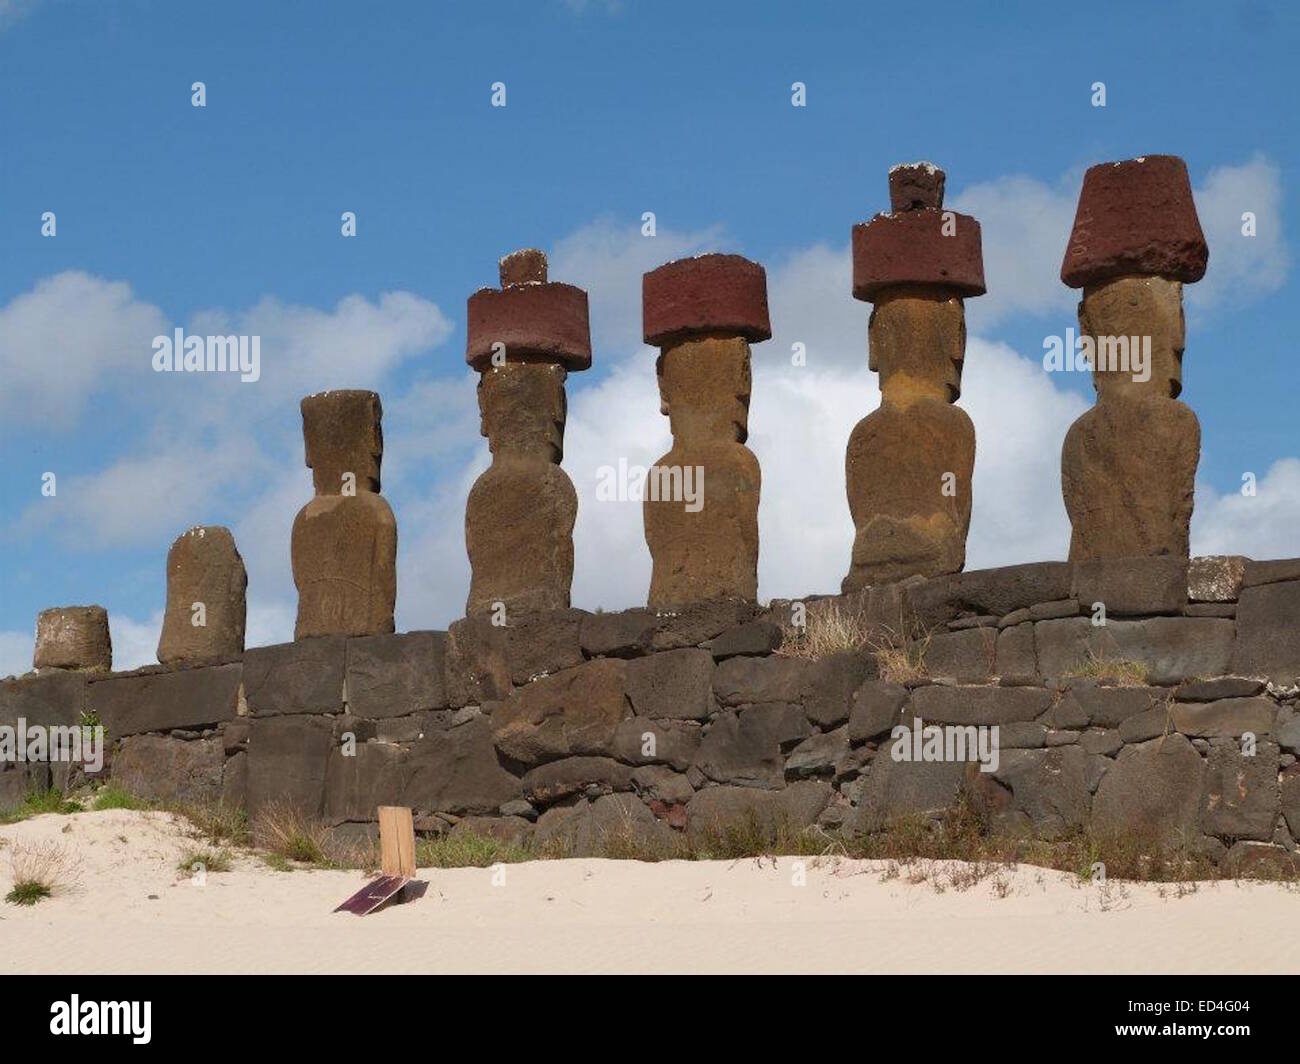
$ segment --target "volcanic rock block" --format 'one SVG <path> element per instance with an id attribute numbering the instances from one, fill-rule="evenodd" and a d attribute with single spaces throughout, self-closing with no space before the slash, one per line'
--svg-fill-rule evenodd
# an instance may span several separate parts
<path id="1" fill-rule="evenodd" d="M 643 320 L 645 341 L 662 348 L 656 367 L 663 413 L 669 417 L 674 446 L 651 467 L 646 486 L 644 513 L 646 539 L 653 561 L 649 605 L 661 607 L 708 599 L 757 599 L 758 506 L 762 478 L 756 457 L 745 446 L 751 385 L 750 343 L 770 338 L 765 272 L 760 265 L 734 255 L 709 255 L 668 263 L 643 276 Z"/>
<path id="2" fill-rule="evenodd" d="M 1185 336 L 1181 286 L 1203 276 L 1208 252 L 1195 213 L 1185 163 L 1174 157 L 1154 156 L 1090 168 L 1086 176 L 1061 277 L 1068 285 L 1085 289 L 1079 307 L 1080 338 L 1091 355 L 1098 404 L 1070 426 L 1062 451 L 1062 490 L 1072 525 L 1070 560 L 1158 555 L 1186 556 L 1200 441 L 1199 424 L 1192 410 L 1178 401 Z"/>
<path id="3" fill-rule="evenodd" d="M 52 608 L 41 611 L 37 620 L 33 666 L 37 669 L 112 670 L 112 647 L 107 612 L 102 606 L 93 605 Z"/>
<path id="4" fill-rule="evenodd" d="M 296 516 L 292 534 L 292 569 L 300 597 L 294 639 L 331 635 L 372 635 L 392 632 L 396 590 L 397 522 L 385 500 L 379 494 L 382 452 L 381 405 L 377 393 L 357 390 L 339 390 L 306 397 L 301 403 L 307 463 L 312 468 L 316 495 Z"/>
<path id="5" fill-rule="evenodd" d="M 482 289 L 469 298 L 466 362 L 481 374 L 478 390 L 482 433 L 489 441 L 493 462 L 472 487 L 466 509 L 466 543 L 472 570 L 467 615 L 504 608 L 508 622 L 513 614 L 569 608 L 573 566 L 573 534 L 578 502 L 572 482 L 560 467 L 567 406 L 564 386 L 568 371 L 587 369 L 591 363 L 587 294 L 579 288 L 548 282 L 545 255 L 533 248 L 508 254 L 500 263 L 501 289 Z"/>
<path id="6" fill-rule="evenodd" d="M 846 453 L 846 490 L 856 531 L 849 572 L 842 583 L 844 593 L 917 575 L 930 577 L 962 570 L 971 509 L 970 482 L 974 464 L 975 432 L 968 416 L 953 404 L 959 397 L 966 336 L 963 297 L 984 293 L 980 225 L 973 219 L 942 210 L 943 173 L 927 163 L 891 170 L 891 202 L 898 213 L 878 216 L 853 230 L 854 297 L 875 303 L 869 323 L 870 368 L 880 374 L 882 405 L 854 428 Z"/>
<path id="7" fill-rule="evenodd" d="M 183 533 L 172 545 L 167 558 L 167 603 L 157 655 L 161 663 L 191 662 L 236 658 L 244 650 L 247 574 L 229 529 L 218 526 L 196 526 Z"/>

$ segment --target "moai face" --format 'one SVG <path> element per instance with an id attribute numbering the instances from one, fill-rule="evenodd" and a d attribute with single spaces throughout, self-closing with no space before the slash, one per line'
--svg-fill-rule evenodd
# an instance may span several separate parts
<path id="1" fill-rule="evenodd" d="M 317 394 L 303 399 L 301 405 L 307 467 L 312 468 L 315 491 L 317 495 L 338 495 L 343 493 L 345 483 L 354 483 L 355 491 L 379 492 L 383 441 L 381 424 L 382 410 L 378 394 L 369 391 L 341 390 Z"/>
<path id="2" fill-rule="evenodd" d="M 558 465 L 563 456 L 563 436 L 567 413 L 567 401 L 564 387 L 567 374 L 564 368 L 552 363 L 534 362 L 530 363 L 509 363 L 500 367 L 490 367 L 482 373 L 478 387 L 482 435 L 487 436 L 492 454 L 521 454 L 541 458 Z"/>
<path id="3" fill-rule="evenodd" d="M 1081 333 L 1093 338 L 1096 365 L 1093 382 L 1099 395 L 1152 394 L 1177 398 L 1181 391 L 1181 366 L 1185 341 L 1185 324 L 1182 300 L 1182 282 L 1147 276 L 1123 277 L 1087 288 L 1078 308 Z"/>
<path id="4" fill-rule="evenodd" d="M 740 338 L 710 338 L 686 342 L 665 350 L 658 358 L 656 368 L 661 400 L 660 411 L 669 417 L 673 439 L 685 441 L 727 440 L 742 443 L 746 441 L 750 394 L 752 389 L 751 353 L 748 342 Z"/>
<path id="5" fill-rule="evenodd" d="M 931 286 L 900 286 L 877 295 L 869 324 L 869 368 L 879 373 L 882 395 L 885 401 L 905 406 L 923 397 L 953 403 L 959 398 L 966 334 L 963 301 L 944 289 Z"/>

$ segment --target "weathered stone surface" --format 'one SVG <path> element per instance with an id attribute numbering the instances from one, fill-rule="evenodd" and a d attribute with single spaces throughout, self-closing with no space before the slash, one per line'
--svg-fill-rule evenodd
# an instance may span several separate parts
<path id="1" fill-rule="evenodd" d="M 657 651 L 697 646 L 713 639 L 731 627 L 747 622 L 757 615 L 757 607 L 754 602 L 737 597 L 718 597 L 652 611 L 657 619 L 657 627 L 652 638 L 652 649 Z"/>
<path id="2" fill-rule="evenodd" d="M 910 164 L 897 164 L 889 169 L 890 212 L 895 214 L 915 210 L 939 210 L 943 205 L 944 189 L 946 176 L 943 170 L 928 162 L 924 161 Z"/>
<path id="3" fill-rule="evenodd" d="M 1049 736 L 1070 735 L 1074 733 L 1050 732 L 1046 726 L 1040 723 L 1031 721 L 1014 721 L 997 726 L 999 730 L 998 745 L 1000 749 L 1036 749 L 1046 747 Z M 1060 741 L 1059 745 L 1067 745 Z M 1052 745 L 1058 745 L 1055 741 Z"/>
<path id="4" fill-rule="evenodd" d="M 1273 583 L 1293 581 L 1300 581 L 1300 558 L 1250 561 L 1246 565 L 1242 581 L 1242 588 L 1248 588 Z"/>
<path id="5" fill-rule="evenodd" d="M 714 668 L 713 658 L 708 650 L 685 648 L 655 654 L 628 662 L 626 666 L 627 693 L 634 713 L 640 716 L 656 718 L 707 720 L 715 707 L 712 691 Z"/>
<path id="6" fill-rule="evenodd" d="M 348 639 L 345 652 L 348 707 L 353 714 L 368 718 L 391 718 L 443 707 L 448 704 L 444 681 L 446 633 L 425 631 L 394 635 L 381 635 Z"/>
<path id="7" fill-rule="evenodd" d="M 515 689 L 494 711 L 492 722 L 497 749 L 508 758 L 528 766 L 569 756 L 611 754 L 619 722 L 633 714 L 626 695 L 626 662 L 619 659 L 597 659 Z"/>
<path id="8" fill-rule="evenodd" d="M 684 774 L 676 772 L 664 765 L 644 765 L 632 771 L 632 782 L 635 789 L 642 798 L 647 801 L 655 800 L 672 805 L 681 805 L 689 801 L 695 792 Z"/>
<path id="9" fill-rule="evenodd" d="M 263 717 L 280 714 L 338 713 L 342 711 L 346 652 L 345 640 L 336 637 L 305 640 L 249 649 L 243 657 L 243 681 L 246 701 L 251 715 Z"/>
<path id="10" fill-rule="evenodd" d="M 882 745 L 866 772 L 848 786 L 848 793 L 855 806 L 844 821 L 844 831 L 850 835 L 881 830 L 894 820 L 920 814 L 937 813 L 951 806 L 956 801 L 969 765 L 959 762 L 893 761 L 887 745 Z"/>
<path id="11" fill-rule="evenodd" d="M 1168 714 L 1179 732 L 1189 736 L 1202 737 L 1239 737 L 1248 732 L 1260 737 L 1270 734 L 1276 712 L 1274 704 L 1266 697 L 1231 698 L 1209 703 L 1171 703 Z"/>
<path id="12" fill-rule="evenodd" d="M 1222 863 L 1225 870 L 1234 877 L 1273 880 L 1293 878 L 1300 869 L 1300 855 L 1277 845 L 1245 840 L 1234 843 Z"/>
<path id="13" fill-rule="evenodd" d="M 27 676 L 22 679 L 0 681 L 0 725 L 14 726 L 21 717 L 30 724 L 45 726 L 77 723 L 85 707 L 87 680 L 83 674 L 57 671 L 36 676 Z"/>
<path id="14" fill-rule="evenodd" d="M 248 753 L 242 750 L 226 758 L 221 777 L 221 805 L 227 809 L 248 808 Z"/>
<path id="15" fill-rule="evenodd" d="M 781 645 L 782 631 L 780 626 L 770 621 L 757 620 L 729 628 L 711 641 L 710 649 L 714 658 L 719 661 L 740 655 L 763 656 L 775 651 Z"/>
<path id="16" fill-rule="evenodd" d="M 518 847 L 526 845 L 532 839 L 533 825 L 526 819 L 519 816 L 501 815 L 503 816 L 469 816 L 461 818 L 450 830 L 449 834 L 453 837 L 469 835 L 493 838 L 507 846 Z"/>
<path id="17" fill-rule="evenodd" d="M 112 666 L 112 647 L 107 612 L 102 606 L 93 605 L 49 608 L 40 612 L 37 619 L 33 666 L 37 669 L 111 670 Z"/>
<path id="18" fill-rule="evenodd" d="M 231 664 L 175 671 L 109 677 L 88 684 L 85 708 L 102 722 L 107 741 L 141 733 L 218 724 L 236 717 L 242 665 Z"/>
<path id="19" fill-rule="evenodd" d="M 771 334 L 767 300 L 766 274 L 763 266 L 737 255 L 709 254 L 669 262 L 643 275 L 642 298 L 645 343 L 662 348 L 669 347 L 689 338 L 714 335 L 739 337 L 751 342 L 767 340 Z"/>
<path id="20" fill-rule="evenodd" d="M 1231 670 L 1238 675 L 1262 677 L 1283 684 L 1294 684 L 1300 676 L 1300 580 L 1249 587 L 1241 591 L 1236 621 L 1237 639 Z"/>
<path id="21" fill-rule="evenodd" d="M 323 814 L 327 767 L 334 744 L 329 721 L 316 717 L 294 715 L 252 720 L 247 759 L 247 804 L 251 813 L 269 803 L 286 803 L 309 817 Z"/>
<path id="22" fill-rule="evenodd" d="M 966 616 L 947 622 L 947 628 L 951 631 L 963 631 L 975 628 L 999 628 L 1001 618 L 991 614 Z"/>
<path id="23" fill-rule="evenodd" d="M 855 693 L 848 725 L 849 740 L 855 743 L 870 740 L 889 733 L 894 726 L 902 722 L 902 715 L 908 692 L 903 685 L 874 680 L 870 680 L 863 683 Z"/>
<path id="24" fill-rule="evenodd" d="M 924 660 L 927 673 L 933 677 L 948 677 L 965 684 L 987 683 L 996 673 L 997 630 L 989 628 L 976 628 L 964 631 L 938 634 L 930 638 L 924 650 Z"/>
<path id="25" fill-rule="evenodd" d="M 1164 738 L 1125 747 L 1097 787 L 1093 805 L 1093 824 L 1101 830 L 1125 833 L 1136 831 L 1150 835 L 1167 845 L 1175 845 L 1198 834 L 1198 817 L 1205 770 L 1202 760 L 1183 735 L 1172 734 Z"/>
<path id="26" fill-rule="evenodd" d="M 652 641 L 659 626 L 659 618 L 655 612 L 644 607 L 617 612 L 588 614 L 583 617 L 580 632 L 581 649 L 587 657 L 637 657 L 649 652 Z"/>
<path id="27" fill-rule="evenodd" d="M 790 752 L 785 762 L 785 772 L 787 779 L 794 779 L 835 775 L 836 768 L 849 749 L 848 727 L 844 726 L 832 731 L 814 734 L 801 742 Z"/>
<path id="28" fill-rule="evenodd" d="M 409 752 L 410 778 L 404 790 L 402 803 L 422 812 L 494 813 L 502 804 L 522 797 L 519 780 L 502 765 L 494 747 L 494 720 L 480 717 L 445 732 L 426 733 L 425 738 L 411 745 Z"/>
<path id="29" fill-rule="evenodd" d="M 695 722 L 672 720 L 654 720 L 643 717 L 629 717 L 618 723 L 613 742 L 614 757 L 632 765 L 666 764 L 683 773 L 693 761 L 703 736 L 703 729 Z"/>
<path id="30" fill-rule="evenodd" d="M 669 416 L 673 447 L 650 468 L 643 507 L 646 541 L 653 559 L 648 605 L 661 608 L 712 598 L 757 599 L 758 511 L 761 477 L 758 461 L 746 446 L 751 373 L 749 343 L 744 339 L 726 333 L 665 346 L 656 363 L 662 411 Z"/>
<path id="31" fill-rule="evenodd" d="M 1220 677 L 1212 679 L 1192 681 L 1180 684 L 1173 694 L 1178 701 L 1195 702 L 1206 702 L 1229 698 L 1248 698 L 1258 694 L 1265 688 L 1262 681 L 1240 677 Z"/>
<path id="32" fill-rule="evenodd" d="M 1125 720 L 1157 707 L 1164 713 L 1168 692 L 1163 689 L 1154 687 L 1128 687 L 1100 686 L 1085 683 L 1072 686 L 1063 700 L 1073 700 L 1092 725 L 1107 728 L 1116 728 Z"/>
<path id="33" fill-rule="evenodd" d="M 808 662 L 802 659 L 773 656 L 766 658 L 733 658 L 718 664 L 713 676 L 713 690 L 719 701 L 726 705 L 738 705 L 765 702 L 801 702 L 807 674 Z"/>
<path id="34" fill-rule="evenodd" d="M 458 708 L 466 705 L 503 700 L 512 690 L 512 674 L 508 658 L 505 627 L 491 624 L 490 617 L 461 618 L 449 626 L 445 660 L 445 680 L 449 705 Z"/>
<path id="35" fill-rule="evenodd" d="M 1035 643 L 1040 673 L 1044 676 L 1063 676 L 1093 660 L 1136 662 L 1146 667 L 1149 682 L 1160 685 L 1173 685 L 1189 678 L 1222 675 L 1230 671 L 1234 632 L 1233 621 L 1213 618 L 1157 617 L 1140 621 L 1109 620 L 1105 626 L 1094 626 L 1090 618 L 1082 617 L 1035 622 Z"/>
<path id="36" fill-rule="evenodd" d="M 805 714 L 812 723 L 823 730 L 828 730 L 846 722 L 849 718 L 855 693 L 864 682 L 877 676 L 877 665 L 873 655 L 858 651 L 841 651 L 807 663 L 803 673 L 804 684 L 801 699 Z"/>
<path id="37" fill-rule="evenodd" d="M 1121 721 L 1118 728 L 1118 733 L 1122 741 L 1129 744 L 1138 743 L 1164 736 L 1177 730 L 1170 714 L 1171 703 L 1167 702 L 1159 702 L 1142 711 Z"/>
<path id="38" fill-rule="evenodd" d="M 1293 765 L 1290 770 L 1283 772 L 1279 784 L 1279 803 L 1281 812 L 1293 839 L 1300 839 L 1300 773 Z"/>
<path id="39" fill-rule="evenodd" d="M 1123 746 L 1123 742 L 1118 732 L 1113 729 L 1089 729 L 1081 734 L 1079 738 L 1079 744 L 1086 754 L 1108 756 L 1115 756 Z"/>
<path id="40" fill-rule="evenodd" d="M 1278 747 L 1271 743 L 1260 743 L 1253 756 L 1244 756 L 1237 744 L 1216 744 L 1207 758 L 1201 806 L 1201 827 L 1208 834 L 1230 839 L 1272 840 L 1279 810 Z"/>
<path id="41" fill-rule="evenodd" d="M 547 281 L 546 267 L 514 258 L 515 265 L 500 272 L 501 289 L 483 288 L 471 295 L 467 301 L 466 362 L 474 369 L 482 373 L 492 369 L 494 354 L 501 353 L 508 362 L 539 362 L 577 371 L 588 369 L 592 362 L 587 292 L 575 286 Z M 534 256 L 542 254 L 534 249 L 524 249 Z M 512 261 L 510 255 L 500 261 Z"/>
<path id="42" fill-rule="evenodd" d="M 1186 165 L 1180 157 L 1167 155 L 1152 155 L 1092 166 L 1085 173 L 1073 227 L 1061 270 L 1062 281 L 1074 289 L 1099 283 L 1111 278 L 1134 274 L 1164 277 L 1181 282 L 1195 282 L 1204 275 L 1208 259 L 1208 249 L 1198 219 Z"/>
<path id="43" fill-rule="evenodd" d="M 1275 726 L 1275 737 L 1281 747 L 1293 754 L 1300 754 L 1300 714 L 1295 713 L 1293 709 L 1283 708 L 1278 711 Z"/>
<path id="44" fill-rule="evenodd" d="M 530 770 L 522 779 L 522 790 L 525 797 L 536 805 L 548 805 L 577 794 L 592 798 L 615 791 L 627 791 L 632 789 L 634 770 L 629 766 L 606 757 L 573 757 L 547 763 Z"/>
<path id="45" fill-rule="evenodd" d="M 225 760 L 223 745 L 220 739 L 203 739 L 188 741 L 153 735 L 137 735 L 124 740 L 113 756 L 112 780 L 134 796 L 149 801 L 191 803 L 198 805 L 212 805 L 222 797 L 222 773 Z"/>
<path id="46" fill-rule="evenodd" d="M 1198 617 L 1235 618 L 1236 614 L 1236 603 L 1189 603 L 1183 612 L 1186 617 Z"/>
<path id="47" fill-rule="evenodd" d="M 504 628 L 506 652 L 513 684 L 522 685 L 533 679 L 581 664 L 584 659 L 580 638 L 581 627 L 587 615 L 585 611 L 574 609 L 557 609 L 514 617 Z"/>
<path id="48" fill-rule="evenodd" d="M 1071 745 L 1042 750 L 1009 749 L 1002 756 L 994 777 L 1012 791 L 1012 809 L 1025 817 L 1033 833 L 1041 838 L 1054 839 L 1083 825 L 1088 818 L 1091 801 L 1087 776 L 1087 754 L 1080 747 Z"/>
<path id="49" fill-rule="evenodd" d="M 834 793 L 831 785 L 823 781 L 795 781 L 781 791 L 766 791 L 749 788 L 725 786 L 711 787 L 697 792 L 688 805 L 687 834 L 698 837 L 706 837 L 733 827 L 752 825 L 762 830 L 793 833 L 811 826 L 830 802 Z"/>
<path id="50" fill-rule="evenodd" d="M 929 581 L 908 590 L 909 607 L 923 617 L 926 624 L 932 624 L 933 602 L 937 600 L 945 602 L 954 610 L 1005 616 L 1016 610 L 1042 603 L 1063 600 L 1071 597 L 1072 566 L 1065 562 L 1039 562 L 988 569 L 968 571 Z"/>
<path id="51" fill-rule="evenodd" d="M 1048 709 L 1052 702 L 1052 694 L 1045 690 L 1031 688 L 990 686 L 968 687 L 927 686 L 915 689 L 911 696 L 913 710 L 925 723 L 941 723 L 987 725 L 1033 720 Z"/>
<path id="52" fill-rule="evenodd" d="M 1187 576 L 1187 599 L 1194 603 L 1221 603 L 1234 602 L 1238 597 L 1243 583 L 1246 567 L 1250 560 L 1243 556 L 1223 555 L 1197 557 L 1190 559 Z"/>
<path id="53" fill-rule="evenodd" d="M 183 533 L 170 548 L 167 560 L 167 599 L 157 656 L 162 663 L 226 660 L 239 657 L 244 649 L 247 574 L 229 529 L 218 526 L 196 526 Z"/>
<path id="54" fill-rule="evenodd" d="M 1180 614 L 1187 601 L 1188 559 L 1172 556 L 1127 558 L 1095 558 L 1078 562 L 1074 567 L 1074 597 L 1090 612 L 1094 611 L 1098 602 L 1104 604 L 1107 616 Z"/>
<path id="55" fill-rule="evenodd" d="M 1009 627 L 998 633 L 995 660 L 995 672 L 1001 684 L 1008 686 L 1029 686 L 1038 683 L 1038 671 L 1033 624 L 1024 623 Z"/>
<path id="56" fill-rule="evenodd" d="M 383 496 L 359 490 L 356 495 L 317 495 L 301 509 L 293 524 L 291 550 L 294 581 L 299 593 L 295 639 L 334 635 L 358 636 L 393 632 L 396 591 L 397 526 L 391 509 Z"/>
<path id="57" fill-rule="evenodd" d="M 977 220 L 967 215 L 935 209 L 916 209 L 900 213 L 878 214 L 868 222 L 854 226 L 852 233 L 853 265 L 853 293 L 855 298 L 877 302 L 887 293 L 909 285 L 941 286 L 958 298 L 982 295 L 985 291 L 980 226 Z"/>
<path id="58" fill-rule="evenodd" d="M 378 820 L 378 806 L 402 804 L 404 792 L 412 774 L 411 761 L 407 751 L 397 746 L 381 742 L 359 742 L 349 757 L 337 746 L 331 751 L 326 769 L 324 816 L 333 823 Z"/>
<path id="59" fill-rule="evenodd" d="M 707 778 L 716 782 L 778 790 L 785 785 L 784 754 L 812 732 L 798 705 L 782 704 L 764 704 L 745 708 L 739 714 L 726 710 L 715 719 L 701 743 L 693 763 Z"/>
<path id="60" fill-rule="evenodd" d="M 563 856 L 573 857 L 617 855 L 632 841 L 640 853 L 659 846 L 667 854 L 675 844 L 674 832 L 667 824 L 657 819 L 645 803 L 633 794 L 610 794 L 591 801 L 584 799 L 573 805 L 553 807 L 542 814 L 534 828 L 533 841 L 539 846 Z"/>

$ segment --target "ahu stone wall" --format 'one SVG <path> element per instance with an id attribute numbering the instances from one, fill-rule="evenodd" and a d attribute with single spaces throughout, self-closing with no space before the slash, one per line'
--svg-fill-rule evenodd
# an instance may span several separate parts
<path id="1" fill-rule="evenodd" d="M 940 813 L 964 795 L 984 809 L 997 830 L 1055 838 L 1085 827 L 1136 830 L 1236 865 L 1290 860 L 1300 838 L 1300 712 L 1300 561 L 1148 558 L 1117 561 L 1050 562 L 912 580 L 799 603 L 710 600 L 673 610 L 642 608 L 609 614 L 565 609 L 530 614 L 500 628 L 487 617 L 459 620 L 449 631 L 310 638 L 195 667 L 158 666 L 131 672 L 48 672 L 0 684 L 0 724 L 101 722 L 111 751 L 103 773 L 147 799 L 238 804 L 252 811 L 283 800 L 333 824 L 370 832 L 380 804 L 410 805 L 422 832 L 475 830 L 543 844 L 557 839 L 572 853 L 598 852 L 610 831 L 630 832 L 652 843 L 753 819 L 850 836 L 880 830 L 898 816 Z M 899 760 L 893 730 L 919 721 L 925 726 L 997 727 L 995 772 L 969 760 Z M 68 785 L 77 771 L 58 765 L 8 765 L 0 774 L 0 807 L 32 785 Z M 865 635 L 859 647 L 810 656 L 829 618 L 852 620 Z"/>

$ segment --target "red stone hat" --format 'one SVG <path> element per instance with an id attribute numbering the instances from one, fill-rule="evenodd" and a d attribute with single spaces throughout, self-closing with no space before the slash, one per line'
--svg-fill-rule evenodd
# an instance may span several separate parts
<path id="1" fill-rule="evenodd" d="M 737 255 L 709 254 L 670 262 L 643 275 L 643 330 L 645 342 L 661 348 L 697 336 L 737 336 L 752 342 L 767 340 L 771 337 L 765 271 L 761 265 Z"/>
<path id="2" fill-rule="evenodd" d="M 1089 168 L 1085 174 L 1072 231 L 1061 268 L 1061 279 L 1075 289 L 1125 275 L 1157 276 L 1189 283 L 1197 281 L 1205 274 L 1209 252 L 1196 212 L 1186 165 L 1181 158 L 1169 155 L 1150 155 L 1120 162 L 1104 163 Z"/>
<path id="3" fill-rule="evenodd" d="M 951 288 L 962 297 L 985 294 L 980 223 L 970 216 L 942 210 L 945 176 L 942 170 L 926 162 L 892 167 L 889 178 L 892 214 L 879 214 L 866 223 L 855 225 L 852 234 L 853 268 L 853 296 L 861 300 L 871 300 L 881 289 L 904 284 L 936 284 Z"/>
<path id="4" fill-rule="evenodd" d="M 502 288 L 482 288 L 468 298 L 466 362 L 478 372 L 489 368 L 495 344 L 504 344 L 507 360 L 552 361 L 572 371 L 587 370 L 591 364 L 590 328 L 587 292 L 572 285 L 548 282 L 546 255 L 536 249 L 524 249 L 503 257 L 499 265 Z"/>

